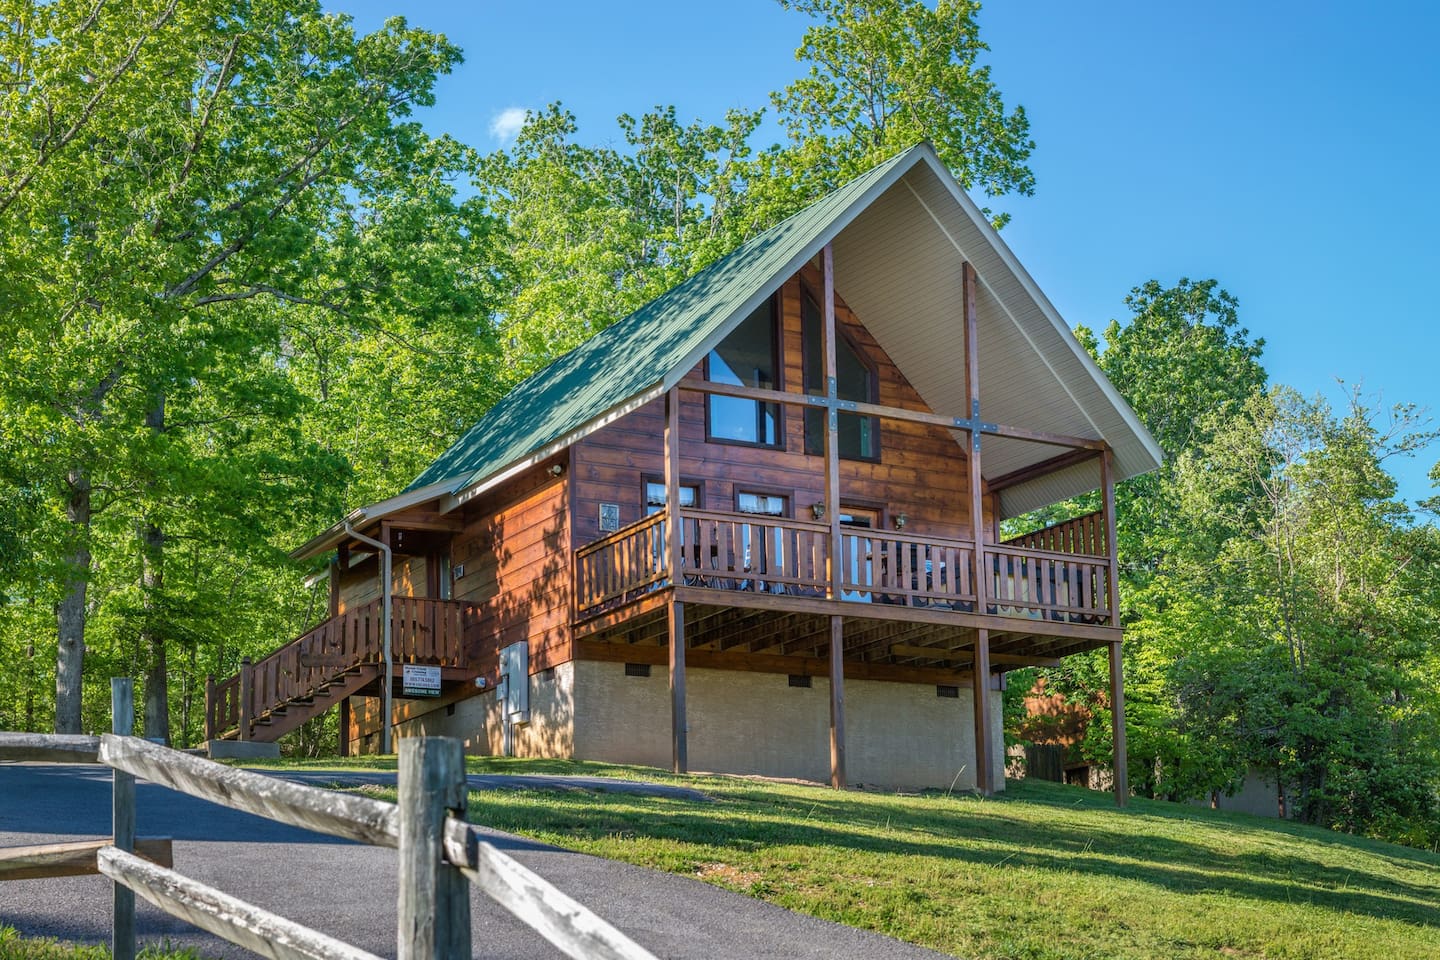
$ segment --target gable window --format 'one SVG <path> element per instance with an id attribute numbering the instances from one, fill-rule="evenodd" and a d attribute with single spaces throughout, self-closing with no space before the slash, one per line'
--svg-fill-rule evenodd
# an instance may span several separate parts
<path id="1" fill-rule="evenodd" d="M 878 377 L 874 368 L 849 339 L 837 329 L 836 349 L 837 394 L 840 400 L 873 403 L 878 401 Z M 822 339 L 822 314 L 819 306 L 807 291 L 802 300 L 802 338 L 805 393 L 816 395 L 825 395 L 824 358 Z M 873 461 L 880 459 L 879 418 L 841 411 L 838 420 L 838 455 L 844 459 Z M 825 409 L 808 407 L 805 411 L 805 452 L 810 455 L 824 455 Z"/>
<path id="2" fill-rule="evenodd" d="M 779 389 L 779 361 L 774 301 L 771 297 L 737 326 L 706 358 L 705 378 L 712 382 L 769 389 Z M 783 445 L 781 408 L 779 404 L 729 397 L 710 395 L 707 399 L 707 440 L 763 446 L 779 446 Z"/>

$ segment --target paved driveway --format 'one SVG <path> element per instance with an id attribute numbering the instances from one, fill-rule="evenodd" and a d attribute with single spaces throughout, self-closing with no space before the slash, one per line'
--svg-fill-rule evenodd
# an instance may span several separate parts
<path id="1" fill-rule="evenodd" d="M 216 806 L 142 781 L 137 789 L 139 835 L 173 837 L 175 868 L 191 877 L 382 956 L 395 956 L 395 851 L 349 843 Z M 661 957 L 726 958 L 934 958 L 936 954 L 884 937 L 810 918 L 693 880 L 559 849 L 495 831 L 490 840 Z M 90 765 L 0 764 L 0 847 L 109 835 L 110 781 L 108 768 Z M 0 883 L 0 921 L 25 932 L 98 943 L 109 936 L 109 881 L 99 876 Z M 472 896 L 475 956 L 544 960 L 561 956 L 555 949 L 480 893 Z M 210 958 L 253 956 L 141 903 L 136 906 L 140 939 L 192 946 Z M 316 773 L 298 779 L 334 782 L 338 776 Z M 363 782 L 385 782 L 386 774 L 358 774 Z"/>

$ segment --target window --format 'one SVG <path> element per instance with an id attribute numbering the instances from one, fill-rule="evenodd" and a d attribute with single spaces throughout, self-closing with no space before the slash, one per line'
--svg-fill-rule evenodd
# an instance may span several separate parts
<path id="1" fill-rule="evenodd" d="M 647 480 L 645 484 L 646 503 L 645 508 L 645 515 L 650 516 L 663 511 L 666 506 L 666 488 L 663 481 L 651 481 Z M 698 492 L 698 486 L 694 484 L 680 484 L 678 488 L 680 505 L 682 509 L 696 507 L 699 501 Z"/>
<path id="2" fill-rule="evenodd" d="M 837 390 L 839 399 L 860 402 L 878 402 L 878 378 L 874 369 L 851 342 L 837 330 L 836 355 Z M 822 325 L 823 320 L 820 307 L 808 293 L 802 299 L 802 330 L 804 389 L 807 394 L 825 395 Z M 879 418 L 841 412 L 838 419 L 838 453 L 842 459 L 879 460 Z M 825 409 L 808 407 L 805 411 L 805 452 L 810 455 L 824 455 Z"/>
<path id="3" fill-rule="evenodd" d="M 649 677 L 651 674 L 651 668 L 649 663 L 642 663 L 626 662 L 624 666 L 624 674 L 628 677 Z"/>
<path id="4" fill-rule="evenodd" d="M 759 514 L 782 517 L 788 514 L 788 498 L 782 495 L 745 492 L 738 492 L 736 499 L 737 513 Z"/>
<path id="5" fill-rule="evenodd" d="M 712 382 L 777 390 L 780 384 L 774 303 L 772 299 L 765 302 L 735 328 L 725 340 L 707 356 L 705 377 Z M 779 404 L 712 395 L 707 398 L 707 440 L 766 446 L 783 445 L 781 408 Z"/>

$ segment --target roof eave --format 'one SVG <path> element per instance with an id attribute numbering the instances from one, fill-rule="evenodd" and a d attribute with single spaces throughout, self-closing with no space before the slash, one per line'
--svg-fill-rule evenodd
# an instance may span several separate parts
<path id="1" fill-rule="evenodd" d="M 377 521 L 397 512 L 443 496 L 449 492 L 449 484 L 442 482 L 428 485 L 373 504 L 356 508 L 332 525 L 289 553 L 290 558 L 296 560 L 309 559 L 326 552 L 340 543 L 348 536 L 346 528 Z"/>

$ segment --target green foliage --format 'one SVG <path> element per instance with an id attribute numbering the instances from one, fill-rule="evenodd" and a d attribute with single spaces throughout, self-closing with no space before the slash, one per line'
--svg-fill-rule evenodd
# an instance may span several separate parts
<path id="1" fill-rule="evenodd" d="M 475 166 L 471 152 L 448 140 L 427 138 L 407 114 L 432 100 L 435 79 L 460 60 L 450 43 L 395 19 L 368 37 L 312 2 L 136 3 L 95 17 L 90 4 L 8 4 L 0 57 L 14 72 L 0 99 L 0 269 L 14 281 L 0 290 L 0 453 L 7 454 L 2 498 L 20 505 L 17 523 L 0 522 L 0 547 L 12 609 L 0 611 L 0 630 L 10 637 L 35 624 L 29 608 L 58 606 L 57 728 L 76 729 L 103 723 L 103 696 L 78 689 L 82 658 L 91 674 L 147 674 L 147 733 L 165 735 L 172 700 L 187 743 L 198 733 L 196 692 L 205 671 L 229 672 L 240 655 L 275 645 L 303 622 L 303 600 L 280 547 L 340 513 L 357 467 L 378 487 L 416 469 L 456 428 L 445 419 L 400 442 L 416 407 L 459 419 L 477 412 L 476 390 L 434 386 L 401 402 L 357 389 L 362 378 L 386 387 L 470 381 L 455 374 L 484 350 L 478 329 L 490 302 L 481 252 L 490 230 L 479 205 L 456 200 L 452 181 Z M 348 436 L 403 453 L 389 474 L 337 440 Z M 331 385 L 349 403 L 343 413 L 328 405 Z"/>
<path id="2" fill-rule="evenodd" d="M 1025 163 L 1034 147 L 1023 107 L 1008 112 L 986 66 L 979 65 L 978 57 L 989 48 L 982 42 L 976 17 L 981 5 L 973 0 L 938 0 L 933 9 L 919 0 L 779 0 L 781 5 L 819 21 L 806 29 L 795 58 L 807 67 L 807 74 L 771 96 L 791 140 L 791 163 L 815 196 L 919 141 L 928 140 L 965 188 L 981 190 L 987 197 L 1034 193 L 1034 175 Z M 1008 220 L 1008 214 L 999 216 L 997 226 Z"/>
<path id="3" fill-rule="evenodd" d="M 1278 776 L 1293 792 L 1294 812 L 1309 822 L 1427 845 L 1438 833 L 1440 710 L 1431 630 L 1440 602 L 1436 589 L 1435 527 L 1415 525 L 1384 465 L 1393 457 L 1411 455 L 1436 438 L 1412 405 L 1377 413 L 1353 390 L 1341 412 L 1282 387 L 1266 390 L 1261 348 L 1238 323 L 1237 304 L 1214 281 L 1182 282 L 1166 290 L 1153 281 L 1131 292 L 1131 322 L 1109 324 L 1098 363 L 1144 419 L 1168 455 L 1161 471 L 1122 484 L 1118 496 L 1131 783 L 1144 795 L 1184 800 L 1235 791 L 1252 769 Z M 1087 705 L 1094 716 L 1082 749 L 1093 762 L 1109 763 L 1111 746 L 1104 660 L 1095 654 L 1051 673 L 1056 686 Z M 1098 348 L 1094 335 L 1081 330 L 1081 341 Z"/>

